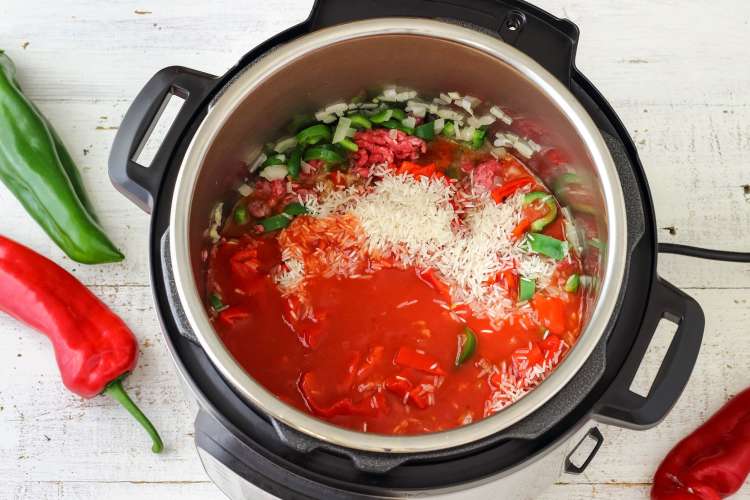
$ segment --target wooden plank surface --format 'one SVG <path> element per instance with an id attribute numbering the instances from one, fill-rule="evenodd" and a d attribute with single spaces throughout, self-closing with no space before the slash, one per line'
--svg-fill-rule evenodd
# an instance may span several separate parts
<path id="1" fill-rule="evenodd" d="M 130 102 L 153 72 L 175 63 L 220 75 L 252 46 L 306 17 L 311 0 L 215 2 L 153 0 L 100 2 L 94 0 L 40 1 L 4 0 L 0 4 L 0 44 L 17 63 L 21 83 L 57 127 L 79 164 L 105 227 L 128 256 L 123 264 L 87 267 L 70 262 L 28 218 L 12 196 L 0 188 L 0 231 L 52 257 L 89 285 L 135 329 L 143 346 L 139 368 L 126 384 L 162 432 L 168 448 L 163 456 L 150 455 L 146 439 L 116 404 L 103 398 L 84 401 L 67 393 L 61 385 L 47 341 L 2 315 L 0 319 L 0 499 L 83 499 L 149 497 L 192 499 L 223 498 L 201 470 L 192 439 L 194 409 L 184 396 L 160 336 L 148 282 L 147 242 L 148 218 L 115 191 L 106 176 L 106 162 L 111 140 Z M 576 22 L 582 30 L 578 65 L 609 99 L 637 141 L 652 190 L 662 240 L 732 249 L 750 250 L 750 166 L 750 70 L 747 66 L 747 48 L 750 44 L 750 4 L 737 0 L 696 1 L 638 0 L 626 4 L 613 0 L 538 0 L 542 7 Z M 665 255 L 659 265 L 661 274 L 696 297 L 707 314 L 704 348 L 687 391 L 667 419 L 653 431 L 637 432 L 605 427 L 605 447 L 583 476 L 565 476 L 544 495 L 545 500 L 575 498 L 645 498 L 654 467 L 669 448 L 683 435 L 718 408 L 728 397 L 750 384 L 747 362 L 750 357 L 750 265 L 705 263 Z M 750 499 L 750 490 L 737 497 Z"/>

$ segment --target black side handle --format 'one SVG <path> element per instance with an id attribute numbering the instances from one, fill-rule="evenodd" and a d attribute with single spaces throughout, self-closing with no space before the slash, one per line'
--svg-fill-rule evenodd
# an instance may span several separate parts
<path id="1" fill-rule="evenodd" d="M 163 69 L 153 76 L 131 104 L 117 132 L 109 158 L 109 175 L 114 186 L 124 195 L 146 212 L 150 213 L 163 176 L 171 154 L 177 145 L 193 116 L 216 84 L 217 80 L 214 76 L 183 67 L 174 66 Z M 184 103 L 166 135 L 149 167 L 142 166 L 135 161 L 172 94 L 184 99 Z"/>
<path id="2" fill-rule="evenodd" d="M 664 418 L 678 400 L 686 385 L 694 367 L 701 345 L 705 321 L 702 309 L 695 300 L 667 282 L 657 277 L 650 299 L 644 322 L 629 356 L 617 377 L 594 410 L 595 418 L 600 421 L 628 428 L 645 429 L 656 425 Z M 666 319 L 679 325 L 647 396 L 640 396 L 629 389 L 654 335 L 661 319 Z"/>
<path id="3" fill-rule="evenodd" d="M 579 33 L 577 26 L 568 20 L 560 19 L 524 1 L 517 0 L 316 0 L 309 21 L 310 30 L 315 30 L 346 22 L 383 17 L 419 17 L 453 21 L 498 37 L 530 56 L 562 82 L 569 87 L 574 66 Z"/>
<path id="4" fill-rule="evenodd" d="M 593 427 L 587 432 L 575 447 L 568 455 L 565 460 L 564 469 L 565 473 L 577 475 L 582 474 L 587 468 L 596 456 L 604 441 L 604 438 L 600 431 L 597 427 Z M 589 440 L 589 439 L 594 441 L 595 445 L 589 453 L 582 465 L 577 465 L 573 463 L 572 458 L 585 441 Z"/>
<path id="5" fill-rule="evenodd" d="M 275 419 L 270 420 L 281 441 L 291 448 L 301 453 L 310 453 L 317 449 L 324 449 L 350 458 L 357 469 L 363 472 L 375 474 L 384 474 L 408 461 L 409 457 L 397 454 L 376 453 L 362 452 L 325 443 L 291 428 Z"/>

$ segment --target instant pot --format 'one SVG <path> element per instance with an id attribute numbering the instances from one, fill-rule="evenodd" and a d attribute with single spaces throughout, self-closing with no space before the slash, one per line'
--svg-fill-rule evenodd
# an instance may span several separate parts
<path id="1" fill-rule="evenodd" d="M 698 356 L 704 325 L 703 311 L 695 301 L 656 275 L 658 249 L 653 206 L 643 169 L 630 136 L 605 99 L 574 65 L 578 28 L 525 2 L 510 0 L 318 0 L 307 20 L 255 47 L 221 78 L 182 67 L 169 67 L 156 74 L 135 99 L 118 130 L 109 163 L 110 176 L 117 189 L 151 215 L 151 282 L 166 342 L 183 381 L 200 408 L 194 425 L 197 450 L 209 476 L 231 499 L 256 498 L 266 493 L 283 498 L 381 498 L 386 497 L 533 498 L 562 474 L 582 474 L 605 439 L 595 425 L 600 422 L 635 429 L 651 428 L 663 419 L 682 393 Z M 341 429 L 291 408 L 268 393 L 235 362 L 210 325 L 202 297 L 201 253 L 211 209 L 244 170 L 244 166 L 295 112 L 313 110 L 366 88 L 387 83 L 402 85 L 430 94 L 452 89 L 509 107 L 525 120 L 544 127 L 545 147 L 565 151 L 565 163 L 552 168 L 530 160 L 529 167 L 551 187 L 565 175 L 575 174 L 587 203 L 585 211 L 570 200 L 572 219 L 586 218 L 600 244 L 583 255 L 593 282 L 588 291 L 585 326 L 579 341 L 548 379 L 515 404 L 486 419 L 457 429 L 419 436 L 381 436 Z M 631 392 L 631 384 L 659 323 L 663 318 L 679 325 L 648 394 Z M 149 166 L 135 161 L 171 94 L 185 101 Z M 692 253 L 684 247 L 661 247 L 665 251 Z M 585 441 L 587 453 L 575 452 Z M 732 259 L 711 252 L 707 257 Z"/>

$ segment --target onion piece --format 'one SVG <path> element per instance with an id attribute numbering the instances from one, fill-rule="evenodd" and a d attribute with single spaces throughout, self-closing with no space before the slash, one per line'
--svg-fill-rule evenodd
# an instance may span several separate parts
<path id="1" fill-rule="evenodd" d="M 259 167 L 267 160 L 267 156 L 265 153 L 261 153 L 256 159 L 255 161 L 248 166 L 249 173 L 253 173 L 258 170 Z"/>
<path id="2" fill-rule="evenodd" d="M 445 119 L 441 118 L 434 120 L 434 130 L 435 134 L 440 134 L 444 128 L 445 126 Z"/>
<path id="3" fill-rule="evenodd" d="M 265 168 L 259 175 L 268 181 L 272 181 L 284 179 L 288 175 L 288 170 L 286 165 L 272 165 Z"/>
<path id="4" fill-rule="evenodd" d="M 494 105 L 490 110 L 490 113 L 499 119 L 507 125 L 511 125 L 513 123 L 513 119 L 498 106 Z"/>
<path id="5" fill-rule="evenodd" d="M 292 149 L 297 145 L 297 141 L 295 137 L 289 137 L 279 141 L 274 147 L 274 151 L 280 153 L 284 153 Z"/>
<path id="6" fill-rule="evenodd" d="M 246 197 L 253 193 L 253 188 L 247 184 L 244 183 L 237 187 L 238 192 L 241 196 Z"/>
<path id="7" fill-rule="evenodd" d="M 334 144 L 339 143 L 347 137 L 347 133 L 350 128 L 351 124 L 351 119 L 345 117 L 341 117 L 338 122 L 338 124 L 333 135 L 332 142 Z"/>
<path id="8" fill-rule="evenodd" d="M 402 120 L 402 125 L 406 126 L 404 127 L 412 128 L 412 129 L 416 127 L 416 119 L 413 117 L 408 117 Z"/>
<path id="9" fill-rule="evenodd" d="M 333 114 L 341 116 L 346 112 L 348 108 L 348 103 L 341 102 L 328 106 L 324 111 L 328 114 Z"/>

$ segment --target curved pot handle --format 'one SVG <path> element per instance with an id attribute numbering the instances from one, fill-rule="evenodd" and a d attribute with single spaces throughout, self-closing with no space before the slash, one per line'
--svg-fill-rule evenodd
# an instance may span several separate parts
<path id="1" fill-rule="evenodd" d="M 384 17 L 424 17 L 441 20 L 451 20 L 500 38 L 528 55 L 543 66 L 569 88 L 579 35 L 578 27 L 569 20 L 558 18 L 522 0 L 316 0 L 308 22 L 311 31 L 346 22 Z"/>
<path id="2" fill-rule="evenodd" d="M 641 330 L 626 361 L 613 383 L 601 399 L 594 411 L 596 420 L 628 428 L 643 429 L 655 426 L 667 415 L 682 393 L 690 377 L 700 349 L 705 321 L 702 309 L 696 301 L 669 283 L 657 277 Z M 678 327 L 647 396 L 643 397 L 631 391 L 630 387 L 653 338 L 659 323 L 663 319 L 677 323 Z"/>
<path id="3" fill-rule="evenodd" d="M 124 195 L 146 212 L 150 213 L 164 173 L 172 153 L 181 139 L 193 116 L 218 81 L 214 76 L 183 67 L 174 66 L 163 69 L 154 75 L 134 100 L 127 112 L 117 132 L 109 157 L 109 175 L 114 186 Z M 181 97 L 184 102 L 177 116 L 171 125 L 150 165 L 144 166 L 137 163 L 136 159 L 168 102 L 171 95 Z"/>

